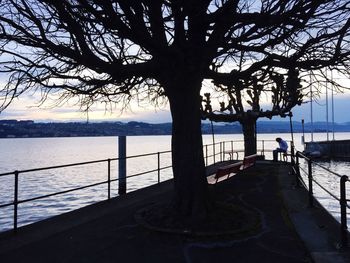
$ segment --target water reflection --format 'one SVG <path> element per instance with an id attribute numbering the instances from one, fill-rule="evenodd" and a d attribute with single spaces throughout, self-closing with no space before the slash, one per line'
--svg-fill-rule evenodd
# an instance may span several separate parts
<path id="1" fill-rule="evenodd" d="M 340 197 L 340 178 L 317 165 L 312 165 L 312 171 L 313 177 L 316 181 L 330 192 L 339 199 Z M 328 193 L 318 185 L 314 183 L 314 194 L 318 201 L 340 222 L 340 206 L 339 201 L 334 198 Z M 350 163 L 342 161 L 317 161 L 317 163 L 324 167 L 341 175 L 346 175 L 350 168 Z M 346 193 L 349 198 L 350 195 L 350 188 L 348 184 L 346 188 Z M 304 160 L 301 164 L 307 172 L 307 164 Z M 308 179 L 304 173 L 303 178 L 306 183 Z M 350 215 L 348 212 L 348 219 Z M 350 222 L 350 220 L 348 220 L 348 225 Z"/>

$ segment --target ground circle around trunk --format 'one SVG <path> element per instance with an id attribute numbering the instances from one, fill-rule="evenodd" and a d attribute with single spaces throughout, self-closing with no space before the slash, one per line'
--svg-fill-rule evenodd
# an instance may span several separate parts
<path id="1" fill-rule="evenodd" d="M 220 202 L 214 204 L 206 218 L 192 223 L 176 214 L 174 208 L 170 205 L 166 203 L 155 204 L 137 211 L 135 215 L 135 220 L 141 225 L 151 230 L 165 233 L 192 236 L 228 236 L 240 239 L 255 235 L 261 231 L 261 221 L 259 213 L 252 209 L 239 205 Z"/>

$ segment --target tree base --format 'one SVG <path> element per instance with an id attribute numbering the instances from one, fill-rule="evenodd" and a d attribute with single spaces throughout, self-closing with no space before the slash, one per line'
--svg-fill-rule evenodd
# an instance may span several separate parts
<path id="1" fill-rule="evenodd" d="M 249 236 L 257 234 L 261 228 L 261 223 L 259 214 L 257 212 L 242 206 L 224 203 L 217 203 L 212 206 L 206 218 L 192 223 L 187 219 L 177 214 L 175 209 L 169 204 L 164 203 L 162 204 L 157 204 L 140 210 L 135 214 L 135 218 L 138 223 L 149 229 L 161 232 L 191 236 L 232 236 L 238 238 L 245 238 Z"/>

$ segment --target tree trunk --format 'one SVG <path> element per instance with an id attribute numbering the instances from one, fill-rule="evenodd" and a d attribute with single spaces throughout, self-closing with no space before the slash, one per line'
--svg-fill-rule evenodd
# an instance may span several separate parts
<path id="1" fill-rule="evenodd" d="M 193 220 L 204 218 L 207 214 L 208 200 L 208 188 L 205 173 L 205 167 L 203 155 L 203 148 L 201 128 L 200 107 L 201 103 L 200 94 L 201 81 L 194 82 L 187 78 L 182 78 L 181 84 L 178 82 L 179 87 L 173 87 L 167 94 L 169 100 L 173 123 L 172 124 L 172 159 L 175 189 L 175 194 L 174 203 L 176 208 L 181 215 Z"/>
<path id="2" fill-rule="evenodd" d="M 245 119 L 242 121 L 241 122 L 242 127 L 244 136 L 244 142 L 245 156 L 258 153 L 257 152 L 257 148 L 256 133 L 256 119 L 248 118 L 250 119 Z"/>

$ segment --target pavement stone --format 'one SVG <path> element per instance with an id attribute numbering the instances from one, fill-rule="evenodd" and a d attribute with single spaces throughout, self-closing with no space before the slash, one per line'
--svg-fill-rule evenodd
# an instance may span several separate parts
<path id="1" fill-rule="evenodd" d="M 119 198 L 89 206 L 72 212 L 24 227 L 15 235 L 11 233 L 0 234 L 0 263 L 14 262 L 18 263 L 39 262 L 161 262 L 211 263 L 232 262 L 281 262 L 285 263 L 312 262 L 319 257 L 326 258 L 319 255 L 320 251 L 310 249 L 294 223 L 301 224 L 307 224 L 298 218 L 303 216 L 297 206 L 290 208 L 285 195 L 293 194 L 292 180 L 288 174 L 289 168 L 284 165 L 261 163 L 214 186 L 211 186 L 211 191 L 224 201 L 242 205 L 256 211 L 260 214 L 262 222 L 262 230 L 252 236 L 241 239 L 222 237 L 201 238 L 155 232 L 137 224 L 134 218 L 135 212 L 144 207 L 166 199 L 171 200 L 173 183 L 170 181 L 134 192 Z M 330 258 L 344 257 L 342 253 L 328 248 L 327 253 Z"/>

